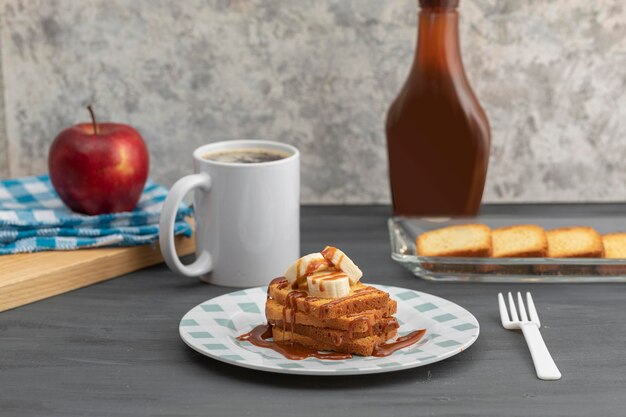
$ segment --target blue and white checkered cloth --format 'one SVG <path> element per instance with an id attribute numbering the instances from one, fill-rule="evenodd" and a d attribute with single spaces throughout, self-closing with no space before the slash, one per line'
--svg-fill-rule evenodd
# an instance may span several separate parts
<path id="1" fill-rule="evenodd" d="M 48 176 L 38 176 L 4 180 L 0 181 L 0 255 L 51 250 L 70 250 L 91 247 L 114 246 L 131 246 L 157 242 L 159 230 L 158 223 L 163 202 L 167 194 L 167 189 L 148 179 L 137 207 L 132 211 L 91 216 L 75 213 L 65 206 L 53 188 Z M 191 226 L 183 220 L 191 213 L 191 208 L 181 204 L 175 225 L 175 234 L 190 236 L 192 232 Z"/>

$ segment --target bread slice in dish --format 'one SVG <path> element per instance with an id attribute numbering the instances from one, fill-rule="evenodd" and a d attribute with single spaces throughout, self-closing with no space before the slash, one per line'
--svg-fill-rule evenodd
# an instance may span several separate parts
<path id="1" fill-rule="evenodd" d="M 610 233 L 612 234 L 607 234 L 602 237 L 603 244 L 604 248 L 604 257 L 614 259 L 626 259 L 626 233 Z"/>
<path id="2" fill-rule="evenodd" d="M 492 231 L 492 241 L 493 247 L 492 256 L 495 258 L 536 257 L 546 257 L 548 250 L 548 245 L 545 230 L 539 226 L 530 224 L 528 225 L 518 225 L 499 228 Z"/>
<path id="3" fill-rule="evenodd" d="M 481 224 L 467 224 L 465 225 L 450 226 L 420 234 L 417 238 L 417 254 L 420 256 L 443 257 L 489 257 L 492 253 L 492 237 L 491 230 L 488 226 Z"/>
<path id="4" fill-rule="evenodd" d="M 604 256 L 604 248 L 601 236 L 593 228 L 584 226 L 567 227 L 551 230 L 547 232 L 548 248 L 548 257 L 553 258 L 599 258 Z"/>

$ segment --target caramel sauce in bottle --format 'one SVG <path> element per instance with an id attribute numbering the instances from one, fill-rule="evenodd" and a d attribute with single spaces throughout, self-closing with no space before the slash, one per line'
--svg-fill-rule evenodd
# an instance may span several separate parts
<path id="1" fill-rule="evenodd" d="M 408 79 L 388 111 L 386 127 L 391 191 L 395 215 L 428 216 L 455 215 L 475 215 L 479 209 L 487 171 L 490 143 L 490 130 L 486 115 L 472 91 L 463 67 L 459 44 L 457 0 L 420 0 L 419 30 L 416 54 Z"/>

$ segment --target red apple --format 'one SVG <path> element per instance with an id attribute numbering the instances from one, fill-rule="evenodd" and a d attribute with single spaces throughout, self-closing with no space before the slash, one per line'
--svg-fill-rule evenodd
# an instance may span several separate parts
<path id="1" fill-rule="evenodd" d="M 128 125 L 113 123 L 97 123 L 91 107 L 87 106 L 92 118 L 92 123 L 77 124 L 62 131 L 54 140 L 49 151 L 48 164 L 51 182 L 62 200 L 73 211 L 91 215 L 116 212 L 130 211 L 136 206 L 144 187 L 148 175 L 149 165 L 149 154 L 144 141 L 138 132 Z"/>

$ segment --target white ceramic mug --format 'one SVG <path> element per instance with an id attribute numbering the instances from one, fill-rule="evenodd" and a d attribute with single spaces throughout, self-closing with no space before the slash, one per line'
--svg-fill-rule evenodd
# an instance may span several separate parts
<path id="1" fill-rule="evenodd" d="M 234 140 L 209 144 L 198 148 L 193 153 L 195 174 L 184 177 L 177 181 L 168 193 L 161 215 L 159 241 L 163 257 L 170 269 L 187 276 L 199 276 L 204 282 L 231 287 L 245 287 L 265 285 L 272 279 L 282 275 L 289 265 L 300 256 L 299 215 L 300 168 L 299 152 L 295 147 L 277 142 L 254 140 Z M 194 190 L 194 214 L 196 226 L 196 261 L 185 266 L 177 256 L 174 243 L 173 228 L 177 210 L 184 196 Z M 203 158 L 207 153 L 250 148 L 279 152 L 288 155 L 284 158 L 268 162 L 248 163 L 221 162 Z"/>

